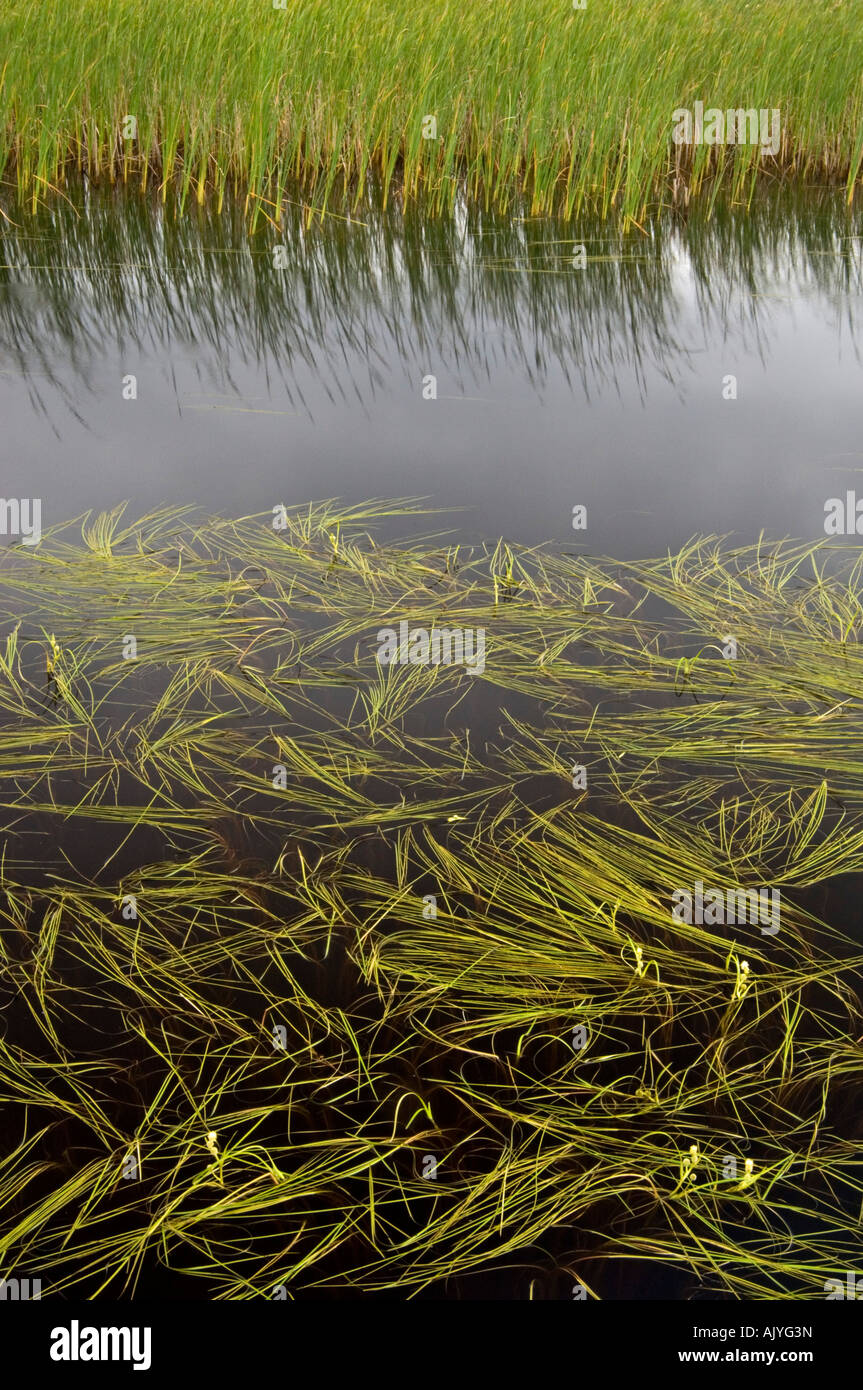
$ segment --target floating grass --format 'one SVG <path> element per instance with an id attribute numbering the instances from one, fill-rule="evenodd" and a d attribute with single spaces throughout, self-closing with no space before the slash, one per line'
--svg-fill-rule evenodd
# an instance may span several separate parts
<path id="1" fill-rule="evenodd" d="M 166 510 L 130 523 L 121 509 L 47 531 L 40 547 L 8 549 L 1 565 L 0 944 L 1 1254 L 4 1271 L 41 1277 L 45 1292 L 135 1297 L 178 1281 L 202 1298 L 441 1296 L 499 1276 L 521 1297 L 645 1295 L 813 1299 L 858 1261 L 863 1187 L 861 938 L 836 916 L 843 883 L 863 870 L 863 778 L 858 661 L 860 563 L 853 551 L 787 542 L 739 548 L 704 537 L 662 560 L 623 563 L 507 544 L 455 549 L 445 535 L 400 541 L 390 528 L 430 523 L 419 505 L 395 501 L 349 509 L 332 504 L 234 520 Z M 376 632 L 394 619 L 485 628 L 485 670 L 379 663 Z M 723 893 L 767 883 L 783 896 L 779 931 L 766 935 L 755 921 L 688 921 L 671 909 L 675 892 L 699 881 Z M 736 658 L 722 656 L 728 627 L 739 634 Z"/>

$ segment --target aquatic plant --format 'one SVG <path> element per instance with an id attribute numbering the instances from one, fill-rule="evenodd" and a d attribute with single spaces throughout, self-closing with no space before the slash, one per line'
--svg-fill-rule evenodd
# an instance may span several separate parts
<path id="1" fill-rule="evenodd" d="M 0 164 L 21 195 L 35 204 L 73 170 L 162 188 L 176 181 L 182 203 L 222 197 L 232 182 L 247 189 L 249 215 L 279 221 L 285 199 L 299 195 L 309 215 L 355 204 L 371 180 L 409 200 L 421 193 L 439 207 L 451 206 L 459 189 L 483 206 L 505 209 L 524 192 L 534 213 L 559 207 L 567 214 L 588 207 L 642 221 L 649 203 L 661 197 L 683 200 L 716 186 L 712 175 L 725 173 L 734 198 L 747 200 L 762 167 L 771 180 L 778 174 L 843 183 L 851 194 L 859 175 L 861 157 L 860 12 L 851 4 L 789 6 L 782 0 L 761 0 L 741 8 L 730 0 L 664 0 L 647 8 L 634 0 L 578 8 L 550 0 L 504 0 L 493 7 L 421 0 L 408 11 L 394 0 L 268 4 L 262 0 L 186 3 L 81 0 L 57 11 L 9 0 L 0 19 Z M 781 111 L 781 140 L 776 155 L 764 158 L 758 144 L 684 147 L 672 144 L 672 113 L 700 101 L 718 108 L 767 108 Z"/>
<path id="2" fill-rule="evenodd" d="M 836 881 L 863 868 L 859 558 L 838 548 L 787 543 L 738 549 L 707 537 L 664 559 L 624 564 L 507 544 L 470 548 L 392 533 L 425 519 L 420 505 L 394 500 L 351 509 L 331 503 L 238 521 L 167 509 L 129 524 L 122 508 L 47 531 L 40 547 L 5 550 L 0 567 L 0 801 L 4 824 L 0 872 L 1 1263 L 55 1291 L 132 1296 L 181 1278 L 210 1298 L 445 1292 L 467 1280 L 504 1278 L 519 1297 L 638 1296 L 656 1275 L 677 1295 L 822 1298 L 825 1280 L 856 1264 L 863 1194 L 861 942 L 836 919 Z M 374 632 L 394 615 L 487 629 L 486 669 L 377 662 Z M 683 921 L 670 910 L 674 888 L 701 880 L 722 889 L 767 882 L 782 888 L 781 931 Z M 725 659 L 717 636 L 734 629 L 739 653 Z"/>

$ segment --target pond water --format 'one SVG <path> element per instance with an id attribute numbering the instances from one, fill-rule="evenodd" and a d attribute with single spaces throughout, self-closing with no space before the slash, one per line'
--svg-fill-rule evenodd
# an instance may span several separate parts
<path id="1" fill-rule="evenodd" d="M 853 489 L 863 464 L 859 435 L 861 268 L 859 224 L 838 195 L 763 198 L 751 207 L 663 217 L 623 235 L 603 225 L 467 213 L 439 221 L 370 205 L 352 217 L 313 218 L 293 204 L 284 225 L 248 234 L 242 206 L 175 213 L 149 198 L 81 187 L 31 216 L 12 209 L 0 223 L 0 394 L 4 495 L 41 498 L 43 527 L 129 498 L 130 518 L 161 504 L 192 503 L 223 515 L 250 515 L 321 498 L 426 497 L 434 507 L 459 509 L 440 524 L 466 538 L 505 536 L 522 544 L 550 540 L 590 552 L 629 556 L 666 553 L 697 533 L 822 537 L 826 499 Z M 586 507 L 586 528 L 573 530 L 573 507 Z"/>
<path id="2" fill-rule="evenodd" d="M 6 1040 L 43 1058 L 49 998 L 68 1053 L 102 1069 L 92 1089 L 130 1137 L 165 1088 L 146 1035 L 151 1026 L 203 1089 L 212 1136 L 179 1104 L 180 1166 L 227 1124 L 213 1018 L 235 1027 L 225 1057 L 248 1056 L 247 1092 L 269 1111 L 256 1141 L 295 1162 L 268 1076 L 274 1053 L 260 1016 L 325 1019 L 293 1123 L 351 1137 L 378 1123 L 378 1095 L 332 1099 L 336 1017 L 381 1045 L 380 1076 L 443 1109 L 436 1136 L 467 1154 L 466 1181 L 502 1172 L 501 1221 L 523 1135 L 562 1125 L 560 1183 L 575 1183 L 583 1097 L 590 1095 L 585 1172 L 625 1124 L 646 1153 L 684 1106 L 645 1089 L 655 1053 L 687 1077 L 702 1024 L 712 1050 L 711 1008 L 727 1027 L 729 952 L 742 939 L 758 970 L 789 971 L 830 1038 L 847 1024 L 818 993 L 834 974 L 850 998 L 859 986 L 847 942 L 807 981 L 809 914 L 859 940 L 860 852 L 844 820 L 860 807 L 856 650 L 809 576 L 758 591 L 738 676 L 716 646 L 711 565 L 695 557 L 688 585 L 617 583 L 568 552 L 628 559 L 674 552 L 696 533 L 823 539 L 826 501 L 859 487 L 862 271 L 860 222 L 837 194 L 775 195 L 628 229 L 467 211 L 439 220 L 370 202 L 351 217 L 316 218 L 292 204 L 283 224 L 249 232 L 242 204 L 184 211 L 133 194 L 82 185 L 31 215 L 10 207 L 0 221 L 0 410 L 4 499 L 39 499 L 41 531 L 128 500 L 127 518 L 186 505 L 233 521 L 198 528 L 194 547 L 166 525 L 110 547 L 3 555 L 0 665 L 3 918 L 14 973 L 0 981 Z M 430 1296 L 572 1298 L 572 1253 L 594 1259 L 602 1298 L 712 1297 L 720 1285 L 697 1281 L 648 1200 L 611 1199 L 634 1165 L 628 1152 L 598 1207 L 565 1208 L 507 1252 L 429 1280 Z M 387 684 L 372 652 L 378 623 L 453 614 L 471 559 L 448 549 L 504 537 L 517 546 L 551 542 L 550 587 L 538 586 L 535 612 L 500 566 L 484 579 L 493 662 L 485 681 L 447 671 L 414 708 L 408 669 Z M 756 883 L 787 867 L 787 935 L 768 949 L 745 921 L 724 939 L 681 947 L 664 904 L 671 888 L 727 863 Z M 378 498 L 423 498 L 432 515 L 392 516 L 379 533 L 417 540 L 417 554 L 375 547 L 370 569 L 321 530 L 304 547 L 274 539 L 270 513 L 332 498 L 350 506 Z M 777 1109 L 747 1118 L 709 1107 L 673 1140 L 684 1156 L 693 1137 L 765 1155 L 797 1146 L 807 1118 L 776 1140 Z M 139 1294 L 202 1298 L 231 1285 L 177 1240 L 169 1269 L 148 1249 Z M 776 1225 L 799 1239 L 835 1219 L 853 1241 L 860 1194 L 850 1178 L 824 1221 L 833 1172 L 826 1163 L 809 1209 L 792 1187 Z M 700 1012 L 653 1017 L 625 970 L 630 930 L 660 951 L 667 999 L 709 1000 Z M 371 919 L 379 950 L 423 984 L 421 1028 L 372 997 Z M 94 1149 L 92 1128 L 37 1092 L 30 1108 L 45 1113 L 58 1172 Z M 474 1142 L 476 1096 L 509 1095 L 513 1056 L 536 1091 L 528 1105 L 515 1087 L 511 1147 L 497 1154 L 501 1111 L 482 1112 L 486 1149 Z M 420 891 L 446 895 L 449 938 L 399 903 L 418 862 Z M 369 1210 L 371 1178 L 358 1168 L 332 1187 L 334 1208 Z M 582 1078 L 568 1037 L 589 1005 L 599 1041 Z M 332 1254 L 332 1287 L 369 1253 L 358 1236 Z M 830 1134 L 857 1143 L 860 1116 L 851 1090 Z M 440 865 L 400 845 L 403 827 L 446 848 Z M 426 1193 L 415 1210 L 388 1196 L 406 1232 L 426 1230 Z M 564 857 L 531 859 L 555 813 Z M 731 1212 L 727 1247 L 746 1269 L 748 1229 Z M 121 647 L 132 628 L 141 644 L 140 680 Z M 498 979 L 483 975 L 485 940 L 496 942 Z M 284 1244 L 281 1206 L 261 1238 Z M 781 1045 L 741 1031 L 740 1052 Z M 523 827 L 540 809 L 550 814 L 542 834 Z M 590 764 L 590 802 L 573 796 Z M 821 1072 L 811 1072 L 812 1106 L 821 1106 Z M 158 1145 L 144 1179 L 162 1181 Z M 384 1279 L 363 1296 L 400 1296 Z M 22 1143 L 14 1118 L 3 1145 Z M 568 598 L 555 617 L 553 586 Z"/>

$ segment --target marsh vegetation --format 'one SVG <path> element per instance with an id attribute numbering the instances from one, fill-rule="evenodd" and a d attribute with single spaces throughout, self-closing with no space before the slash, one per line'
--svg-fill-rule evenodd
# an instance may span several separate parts
<path id="1" fill-rule="evenodd" d="M 824 540 L 825 511 L 856 518 L 863 96 L 859 5 L 675 2 L 359 0 L 79 0 L 69 9 L 8 0 L 0 17 L 0 382 L 4 434 L 0 585 L 0 1274 L 41 1281 L 43 1296 L 241 1300 L 333 1298 L 818 1299 L 859 1262 L 863 1193 L 863 659 L 863 561 L 853 545 Z M 768 918 L 735 914 L 749 894 L 773 905 Z"/>
<path id="2" fill-rule="evenodd" d="M 3 849 L 0 1086 L 4 1109 L 0 1191 L 3 1267 L 41 1273 L 47 1291 L 248 1299 L 342 1294 L 463 1297 L 504 1287 L 520 1297 L 668 1296 L 823 1299 L 824 1281 L 856 1263 L 863 1192 L 861 939 L 854 887 L 863 868 L 863 763 L 860 558 L 838 547 L 697 542 L 663 559 L 620 564 L 554 549 L 453 546 L 416 503 L 293 509 L 282 532 L 265 515 L 232 521 L 170 510 L 130 522 L 120 509 L 47 530 L 39 550 L 7 549 L 0 567 Z M 375 634 L 395 613 L 430 628 L 445 621 L 487 630 L 486 669 L 377 663 Z M 683 924 L 671 914 L 672 890 L 700 879 L 723 888 L 768 883 L 782 889 L 782 930 Z M 721 645 L 733 631 L 739 655 L 726 660 Z"/>
<path id="3" fill-rule="evenodd" d="M 198 0 L 198 4 L 86 0 L 50 11 L 23 0 L 7 0 L 0 23 L 0 169 L 32 206 L 74 172 L 166 189 L 176 183 L 182 202 L 222 201 L 231 187 L 242 188 L 250 221 L 279 220 L 292 185 L 299 181 L 307 208 L 351 207 L 374 180 L 388 197 L 411 200 L 420 193 L 441 209 L 451 206 L 460 188 L 486 208 L 510 209 L 514 198 L 527 193 L 533 214 L 559 209 L 567 215 L 588 209 L 641 220 L 655 201 L 715 194 L 723 183 L 736 199 L 747 201 L 757 181 L 790 177 L 854 189 L 862 156 L 860 62 L 863 21 L 855 4 L 810 5 L 761 0 L 740 7 L 735 0 L 684 0 L 647 6 L 635 0 L 575 7 L 563 0 L 504 0 L 494 5 L 417 0 L 407 12 L 399 0 L 286 2 Z M 707 107 L 780 109 L 782 133 L 775 156 L 763 159 L 759 144 L 678 147 L 672 143 L 672 113 L 701 99 Z"/>

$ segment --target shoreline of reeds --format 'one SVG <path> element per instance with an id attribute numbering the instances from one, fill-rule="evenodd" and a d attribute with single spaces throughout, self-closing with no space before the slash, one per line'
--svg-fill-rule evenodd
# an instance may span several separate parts
<path id="1" fill-rule="evenodd" d="M 0 18 L 0 165 L 5 183 L 32 204 L 63 185 L 69 174 L 177 190 L 180 207 L 242 191 L 250 218 L 278 221 L 292 186 L 315 208 L 347 211 L 360 204 L 371 181 L 381 185 L 383 199 L 422 200 L 429 211 L 451 208 L 458 197 L 504 212 L 526 197 L 531 214 L 619 214 L 637 222 L 660 203 L 687 205 L 691 198 L 749 200 L 757 183 L 788 179 L 843 187 L 852 198 L 863 157 L 863 103 L 859 65 L 863 20 L 850 5 L 804 6 L 796 13 L 773 0 L 744 7 L 722 0 L 708 7 L 688 0 L 645 7 L 633 0 L 569 10 L 558 0 L 505 0 L 488 15 L 482 6 L 422 0 L 407 13 L 395 1 L 287 4 L 283 10 L 256 0 L 186 4 L 83 0 L 56 13 L 13 0 Z M 779 109 L 782 139 L 774 157 L 757 144 L 685 148 L 671 143 L 672 113 L 698 101 L 720 108 Z"/>

